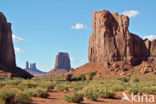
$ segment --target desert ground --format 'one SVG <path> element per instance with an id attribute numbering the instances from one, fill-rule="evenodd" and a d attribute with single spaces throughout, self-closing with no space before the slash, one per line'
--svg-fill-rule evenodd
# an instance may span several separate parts
<path id="1" fill-rule="evenodd" d="M 91 72 L 87 74 L 82 74 L 78 76 L 73 76 L 67 75 L 69 76 L 46 77 L 48 78 L 42 77 L 35 77 L 31 79 L 13 78 L 1 78 L 0 85 L 1 86 L 0 91 L 0 99 L 1 103 L 0 104 L 19 104 L 17 103 L 24 104 L 74 104 L 78 103 L 85 104 L 124 104 L 132 104 L 130 103 L 137 104 L 155 104 L 156 94 L 156 76 L 153 74 L 140 74 L 136 72 L 137 73 L 131 76 L 132 77 L 120 76 L 105 76 L 101 78 L 98 78 Z M 122 100 L 123 96 L 123 91 L 127 95 L 131 102 L 130 102 L 126 100 Z M 137 101 L 139 100 L 138 96 L 142 96 L 140 95 L 147 95 L 147 101 L 145 97 L 144 97 L 142 102 Z M 131 100 L 132 92 L 136 97 L 136 102 Z M 154 102 L 149 102 L 152 101 L 150 97 L 152 95 L 154 98 Z"/>

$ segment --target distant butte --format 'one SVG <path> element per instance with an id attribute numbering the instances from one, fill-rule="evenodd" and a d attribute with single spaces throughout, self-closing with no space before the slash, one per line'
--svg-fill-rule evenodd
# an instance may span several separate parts
<path id="1" fill-rule="evenodd" d="M 65 52 L 59 52 L 58 55 L 56 55 L 55 67 L 49 72 L 44 75 L 45 76 L 52 76 L 61 75 L 66 73 L 70 71 L 71 67 L 69 54 Z"/>

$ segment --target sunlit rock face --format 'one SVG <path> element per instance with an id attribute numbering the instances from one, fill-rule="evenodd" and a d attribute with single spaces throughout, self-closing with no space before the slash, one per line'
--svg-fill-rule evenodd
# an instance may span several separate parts
<path id="1" fill-rule="evenodd" d="M 136 35 L 129 32 L 128 28 L 129 26 L 129 18 L 126 16 L 122 15 L 118 15 L 118 13 L 110 13 L 109 11 L 105 10 L 97 12 L 95 12 L 93 14 L 92 25 L 93 32 L 89 40 L 88 56 L 89 62 L 98 63 L 102 63 L 108 61 L 126 61 L 130 63 L 131 65 L 135 65 L 140 64 L 143 60 L 147 60 L 149 55 L 145 44 L 143 39 Z"/>

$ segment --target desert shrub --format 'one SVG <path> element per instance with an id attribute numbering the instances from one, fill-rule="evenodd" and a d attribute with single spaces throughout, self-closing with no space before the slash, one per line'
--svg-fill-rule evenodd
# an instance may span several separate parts
<path id="1" fill-rule="evenodd" d="M 143 92 L 150 94 L 152 94 L 156 95 L 156 87 L 154 86 L 150 86 L 152 87 L 145 87 L 143 88 Z"/>
<path id="2" fill-rule="evenodd" d="M 5 82 L 0 82 L 0 87 L 4 87 L 5 86 Z"/>
<path id="3" fill-rule="evenodd" d="M 133 81 L 134 82 L 139 82 L 139 79 L 138 78 L 134 78 Z"/>
<path id="4" fill-rule="evenodd" d="M 127 89 L 130 95 L 131 93 L 135 94 L 139 94 L 138 93 L 142 94 L 142 89 L 140 85 L 139 84 L 131 83 L 131 86 Z"/>
<path id="5" fill-rule="evenodd" d="M 29 88 L 36 88 L 38 86 L 38 82 L 34 80 L 25 80 L 22 82 L 23 86 L 25 86 Z"/>
<path id="6" fill-rule="evenodd" d="M 94 83 L 92 84 L 91 84 L 87 86 L 83 89 L 81 93 L 82 93 L 85 95 L 83 96 L 89 99 L 96 101 L 98 97 L 99 99 L 99 97 L 106 98 L 113 98 L 115 95 L 115 91 L 111 90 L 113 89 L 107 88 L 108 87 L 102 84 Z"/>
<path id="7" fill-rule="evenodd" d="M 52 89 L 53 89 L 55 85 L 50 81 L 46 81 L 42 80 L 38 82 L 38 86 L 43 88 Z"/>
<path id="8" fill-rule="evenodd" d="M 31 104 L 32 102 L 32 101 L 29 95 L 27 95 L 21 92 L 22 93 L 16 93 L 15 99 L 17 104 Z"/>
<path id="9" fill-rule="evenodd" d="M 93 79 L 93 72 L 89 72 L 88 75 L 88 79 L 91 80 Z"/>
<path id="10" fill-rule="evenodd" d="M 81 103 L 83 100 L 83 94 L 78 93 L 74 93 L 70 95 L 65 95 L 64 98 L 64 100 L 68 102 Z"/>
<path id="11" fill-rule="evenodd" d="M 114 85 L 110 88 L 114 91 L 124 91 L 125 89 L 126 88 L 122 85 L 118 84 Z"/>
<path id="12" fill-rule="evenodd" d="M 47 89 L 43 88 L 37 88 L 37 93 L 38 91 L 37 95 L 38 97 L 47 98 L 49 96 L 48 91 Z"/>
<path id="13" fill-rule="evenodd" d="M 47 98 L 49 96 L 48 91 L 46 88 L 32 88 L 24 90 L 24 93 L 30 96 L 38 97 Z"/>
<path id="14" fill-rule="evenodd" d="M 99 88 L 99 97 L 106 98 L 114 98 L 115 94 L 115 90 L 114 92 L 112 89 L 105 87 L 99 86 L 102 88 Z"/>
<path id="15" fill-rule="evenodd" d="M 1 104 L 9 104 L 14 100 L 16 93 L 16 91 L 14 90 L 6 89 L 2 89 L 0 92 L 0 100 Z"/>
<path id="16" fill-rule="evenodd" d="M 91 86 L 86 86 L 82 91 L 81 93 L 83 93 L 85 98 L 95 101 L 96 101 L 99 95 L 98 94 L 98 90 L 96 85 L 89 85 Z"/>
<path id="17" fill-rule="evenodd" d="M 68 86 L 64 85 L 56 85 L 56 90 L 59 91 L 68 91 L 69 90 Z"/>
<path id="18" fill-rule="evenodd" d="M 93 101 L 97 101 L 98 97 L 98 95 L 92 92 L 88 92 L 83 95 L 88 99 L 92 100 Z"/>
<path id="19" fill-rule="evenodd" d="M 1 103 L 0 104 L 13 104 L 11 103 L 16 104 L 31 104 L 32 101 L 30 97 L 27 95 L 19 91 L 8 89 L 4 88 L 6 89 L 2 89 L 0 92 L 0 101 Z"/>
<path id="20" fill-rule="evenodd" d="M 16 86 L 22 82 L 22 79 L 16 78 L 12 78 L 14 79 L 7 79 L 6 81 L 7 85 L 12 86 Z"/>
<path id="21" fill-rule="evenodd" d="M 32 96 L 36 97 L 37 95 L 37 90 L 35 89 L 26 89 L 25 88 L 24 93 L 30 96 Z"/>
<path id="22" fill-rule="evenodd" d="M 116 79 L 119 80 L 123 82 L 129 82 L 129 78 L 123 77 Z"/>
<path id="23" fill-rule="evenodd" d="M 80 74 L 78 78 L 78 79 L 82 81 L 86 80 L 86 78 L 84 74 Z"/>
<path id="24" fill-rule="evenodd" d="M 73 89 L 74 91 L 78 91 L 83 89 L 84 87 L 84 86 L 88 85 L 88 82 L 87 81 L 83 82 L 85 81 L 73 81 L 68 83 L 68 87 Z"/>
<path id="25" fill-rule="evenodd" d="M 74 75 L 70 74 L 67 74 L 65 77 L 66 80 L 68 81 L 72 81 L 72 76 Z"/>

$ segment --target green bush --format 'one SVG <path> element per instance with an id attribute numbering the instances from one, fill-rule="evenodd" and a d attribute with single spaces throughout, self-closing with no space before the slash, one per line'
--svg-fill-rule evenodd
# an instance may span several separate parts
<path id="1" fill-rule="evenodd" d="M 38 82 L 38 86 L 43 88 L 52 89 L 56 86 L 50 81 L 45 81 L 43 80 L 42 82 L 42 80 Z"/>
<path id="2" fill-rule="evenodd" d="M 93 81 L 93 83 L 89 85 L 84 88 L 83 89 L 81 93 L 82 93 L 85 95 L 83 96 L 91 100 L 95 101 L 99 98 L 101 97 L 102 98 L 113 98 L 115 95 L 115 91 L 111 89 L 111 86 L 107 86 L 103 84 L 95 83 Z"/>
<path id="3" fill-rule="evenodd" d="M 110 88 L 104 87 L 102 88 L 100 88 L 99 91 L 99 97 L 104 98 L 114 98 L 115 94 L 115 91 L 111 90 Z"/>
<path id="4" fill-rule="evenodd" d="M 71 95 L 66 95 L 64 96 L 64 100 L 68 102 L 81 103 L 83 100 L 83 94 L 75 93 Z"/>
<path id="5" fill-rule="evenodd" d="M 6 89 L 2 89 L 0 93 L 0 101 L 1 103 L 0 104 L 31 104 L 32 101 L 30 97 L 27 95 L 21 92 L 14 90 Z"/>
<path id="6" fill-rule="evenodd" d="M 129 78 L 124 77 L 116 79 L 119 80 L 123 82 L 129 82 Z"/>
<path id="7" fill-rule="evenodd" d="M 137 84 L 133 83 L 135 84 L 131 84 L 131 86 L 127 89 L 130 95 L 131 93 L 135 94 L 139 94 L 138 93 L 142 94 L 142 89 L 140 85 L 136 83 Z"/>
<path id="8" fill-rule="evenodd" d="M 93 79 L 93 72 L 89 72 L 88 75 L 88 79 L 91 80 Z"/>
<path id="9" fill-rule="evenodd" d="M 29 95 L 27 95 L 23 93 L 17 93 L 15 97 L 17 104 L 31 104 L 32 102 L 32 101 Z"/>
<path id="10" fill-rule="evenodd" d="M 139 82 L 139 79 L 138 78 L 134 78 L 133 81 L 134 82 Z"/>
<path id="11" fill-rule="evenodd" d="M 5 82 L 0 82 L 0 87 L 4 87 L 5 86 Z"/>
<path id="12" fill-rule="evenodd" d="M 6 89 L 2 89 L 0 92 L 0 100 L 1 104 L 9 104 L 14 100 L 16 93 L 16 91 L 14 90 Z"/>
<path id="13" fill-rule="evenodd" d="M 150 86 L 152 87 L 145 87 L 143 88 L 143 92 L 150 94 L 152 94 L 156 95 L 156 87 L 154 86 Z"/>
<path id="14" fill-rule="evenodd" d="M 114 85 L 111 87 L 113 91 L 124 91 L 125 89 L 125 87 L 124 86 L 119 84 L 120 85 L 117 84 L 115 85 Z"/>
<path id="15" fill-rule="evenodd" d="M 56 90 L 59 91 L 68 91 L 69 90 L 67 86 L 63 85 L 56 85 Z"/>
<path id="16" fill-rule="evenodd" d="M 98 97 L 98 95 L 94 93 L 90 92 L 86 93 L 83 95 L 88 99 L 89 99 L 93 101 L 97 101 Z"/>
<path id="17" fill-rule="evenodd" d="M 86 78 L 84 74 L 80 74 L 82 75 L 79 75 L 78 79 L 82 81 L 86 80 Z"/>
<path id="18" fill-rule="evenodd" d="M 30 96 L 38 97 L 47 98 L 49 96 L 48 91 L 46 88 L 37 88 L 33 89 L 35 88 L 32 88 L 24 90 L 24 94 L 25 93 Z"/>

